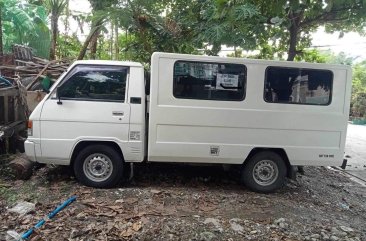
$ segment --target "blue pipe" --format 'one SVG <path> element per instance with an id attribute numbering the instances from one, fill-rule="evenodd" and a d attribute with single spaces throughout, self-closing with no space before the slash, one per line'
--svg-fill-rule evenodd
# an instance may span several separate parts
<path id="1" fill-rule="evenodd" d="M 55 217 L 58 212 L 59 212 L 67 206 L 76 200 L 76 196 L 73 196 L 67 200 L 50 213 L 47 215 L 48 219 L 51 219 Z M 34 227 L 30 229 L 21 236 L 21 239 L 25 240 L 29 238 L 34 231 L 35 229 L 39 229 L 42 225 L 44 225 L 46 221 L 45 219 L 41 219 Z"/>

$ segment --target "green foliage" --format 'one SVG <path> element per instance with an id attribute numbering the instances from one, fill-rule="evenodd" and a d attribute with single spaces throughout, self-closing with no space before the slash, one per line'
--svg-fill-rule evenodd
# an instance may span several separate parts
<path id="1" fill-rule="evenodd" d="M 289 60 L 298 55 L 296 60 L 300 61 L 305 60 L 311 62 L 325 62 L 325 60 L 310 51 L 306 50 L 311 44 L 311 34 L 320 26 L 325 26 L 327 31 L 331 32 L 337 30 L 343 33 L 352 30 L 362 31 L 365 24 L 366 11 L 363 3 L 358 0 L 327 0 L 326 4 L 321 1 L 280 0 L 276 1 L 252 0 L 204 0 L 187 2 L 182 0 L 160 0 L 156 1 L 140 0 L 115 0 L 103 1 L 91 0 L 93 9 L 97 9 L 102 16 L 109 17 L 105 22 L 116 24 L 130 35 L 134 36 L 126 48 L 134 55 L 136 60 L 149 61 L 150 55 L 153 51 L 180 52 L 184 53 L 201 52 L 210 55 L 218 55 L 223 44 L 229 47 L 239 47 L 246 50 L 260 50 L 254 57 L 268 59 L 285 59 L 290 53 Z M 106 7 L 111 4 L 112 8 Z"/>
<path id="2" fill-rule="evenodd" d="M 366 61 L 353 65 L 353 84 L 351 104 L 352 115 L 358 117 L 362 117 L 366 118 Z"/>
<path id="3" fill-rule="evenodd" d="M 43 47 L 49 45 L 49 35 L 47 38 L 47 34 L 49 32 L 46 19 L 47 15 L 44 7 L 31 4 L 17 0 L 0 0 L 2 15 L 4 52 L 11 52 L 11 46 L 14 44 L 23 44 L 35 48 L 36 52 L 41 54 L 39 55 L 43 57 Z M 36 38 L 40 38 L 38 42 L 35 41 Z"/>
<path id="4" fill-rule="evenodd" d="M 162 14 L 167 11 L 167 6 L 173 2 L 165 0 L 155 1 L 135 0 L 129 1 L 122 1 L 110 8 L 104 10 L 104 17 L 107 11 L 108 21 L 114 24 L 118 24 L 119 28 L 122 28 L 124 33 L 118 37 L 120 53 L 117 54 L 119 58 L 128 59 L 145 63 L 149 63 L 152 52 L 159 51 L 185 53 L 198 53 L 192 42 L 192 37 L 187 29 L 183 29 L 171 16 L 174 15 L 170 12 L 166 12 L 167 17 Z M 98 49 L 98 56 L 101 58 L 113 57 L 111 49 L 113 45 L 110 40 L 100 39 L 99 41 L 100 45 Z M 176 6 L 171 5 L 173 10 Z M 104 31 L 108 31 L 107 27 Z"/>
<path id="5" fill-rule="evenodd" d="M 247 26 L 253 34 L 256 48 L 261 51 L 261 56 L 266 58 L 270 57 L 269 54 L 277 53 L 280 58 L 283 58 L 285 53 L 289 55 L 287 60 L 292 60 L 297 54 L 301 54 L 307 48 L 311 46 L 311 34 L 320 26 L 324 26 L 327 32 L 341 31 L 340 38 L 345 32 L 352 31 L 357 31 L 363 33 L 366 25 L 366 2 L 358 0 L 338 0 L 318 1 L 280 0 L 276 1 L 250 0 L 244 4 L 252 4 L 258 9 L 259 13 L 256 18 L 250 20 L 259 20 L 257 21 L 251 21 L 252 25 Z M 242 1 L 236 1 L 234 5 L 239 5 Z M 226 1 L 222 0 L 221 4 L 234 1 Z"/>
<path id="6" fill-rule="evenodd" d="M 351 112 L 353 117 L 357 117 L 366 118 L 366 92 L 360 92 L 352 95 L 352 99 L 351 100 L 352 102 L 351 107 Z"/>
<path id="7" fill-rule="evenodd" d="M 310 49 L 312 50 L 304 50 L 301 55 L 297 55 L 295 58 L 296 61 L 303 61 L 313 63 L 324 63 L 328 62 L 328 57 L 326 54 L 315 49 Z"/>
<path id="8" fill-rule="evenodd" d="M 297 61 L 301 61 L 317 63 L 339 64 L 346 65 L 353 65 L 353 63 L 356 58 L 348 56 L 343 52 L 341 52 L 337 54 L 334 53 L 329 50 L 322 50 L 322 51 L 315 49 L 311 49 L 309 50 L 305 50 L 300 54 L 296 56 L 295 60 Z"/>
<path id="9" fill-rule="evenodd" d="M 47 59 L 49 58 L 49 51 L 51 38 L 50 37 L 50 31 L 47 29 L 43 30 L 45 29 L 36 28 L 35 30 L 35 34 L 31 35 L 28 40 L 28 46 L 32 48 L 35 55 L 39 57 L 41 57 Z"/>
<path id="10" fill-rule="evenodd" d="M 239 46 L 245 49 L 255 49 L 256 36 L 262 27 L 254 28 L 254 24 L 258 22 L 259 18 L 259 9 L 253 4 L 248 3 L 245 1 L 214 1 L 204 0 L 202 1 L 193 1 L 189 6 L 185 7 L 180 6 L 177 8 L 173 8 L 168 17 L 174 19 L 174 21 L 178 23 L 181 29 L 188 33 L 188 35 L 194 46 L 198 48 L 204 48 L 206 54 L 213 55 L 217 55 L 221 49 L 221 45 L 234 46 Z"/>
<path id="11" fill-rule="evenodd" d="M 50 14 L 60 16 L 63 12 L 64 11 L 66 6 L 67 6 L 67 0 L 45 0 L 43 4 L 46 8 L 47 10 Z"/>
<path id="12" fill-rule="evenodd" d="M 105 10 L 109 8 L 114 4 L 118 3 L 118 0 L 102 0 L 104 1 L 98 0 L 89 0 L 90 3 L 93 10 L 94 11 L 101 11 Z"/>
<path id="13" fill-rule="evenodd" d="M 352 65 L 353 65 L 353 63 L 356 58 L 348 56 L 343 52 L 338 53 L 340 54 L 335 54 L 330 51 L 326 51 L 325 54 L 326 58 L 326 62 L 332 64 Z"/>
<path id="14" fill-rule="evenodd" d="M 70 57 L 71 58 L 75 58 L 78 54 L 82 46 L 82 44 L 78 38 L 75 34 L 70 36 L 69 35 L 61 34 L 58 36 L 57 43 L 58 43 L 57 54 L 58 58 L 66 58 Z"/>

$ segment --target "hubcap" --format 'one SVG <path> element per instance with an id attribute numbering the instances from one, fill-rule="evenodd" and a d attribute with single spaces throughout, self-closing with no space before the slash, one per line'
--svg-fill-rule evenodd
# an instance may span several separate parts
<path id="1" fill-rule="evenodd" d="M 253 171 L 253 175 L 254 181 L 258 184 L 263 186 L 267 186 L 272 184 L 277 180 L 278 176 L 278 168 L 276 163 L 271 160 L 260 160 L 254 167 Z"/>
<path id="2" fill-rule="evenodd" d="M 101 182 L 106 180 L 111 176 L 113 169 L 113 165 L 111 159 L 107 156 L 103 154 L 99 153 L 94 153 L 87 157 L 84 162 L 83 169 L 86 176 L 91 180 L 95 182 Z"/>

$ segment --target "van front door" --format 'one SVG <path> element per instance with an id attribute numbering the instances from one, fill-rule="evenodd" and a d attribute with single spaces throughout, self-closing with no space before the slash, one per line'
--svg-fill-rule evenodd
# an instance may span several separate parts
<path id="1" fill-rule="evenodd" d="M 56 93 L 52 93 L 51 97 L 45 102 L 42 111 L 40 120 L 41 140 L 41 150 L 42 154 L 41 161 L 51 160 L 55 163 L 68 165 L 71 157 L 71 153 L 76 144 L 81 140 L 100 141 L 113 141 L 117 143 L 121 146 L 128 141 L 130 110 L 130 106 L 127 102 L 127 94 L 129 71 L 129 67 L 121 66 L 92 65 L 80 64 L 74 67 L 65 77 L 63 81 L 58 84 L 57 92 L 61 102 L 56 97 Z"/>

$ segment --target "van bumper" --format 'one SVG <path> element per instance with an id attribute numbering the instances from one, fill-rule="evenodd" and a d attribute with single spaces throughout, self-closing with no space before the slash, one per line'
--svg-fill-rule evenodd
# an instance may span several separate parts
<path id="1" fill-rule="evenodd" d="M 30 161 L 35 162 L 37 162 L 35 151 L 35 143 L 31 141 L 27 140 L 26 140 L 24 144 L 25 148 L 25 152 Z"/>

